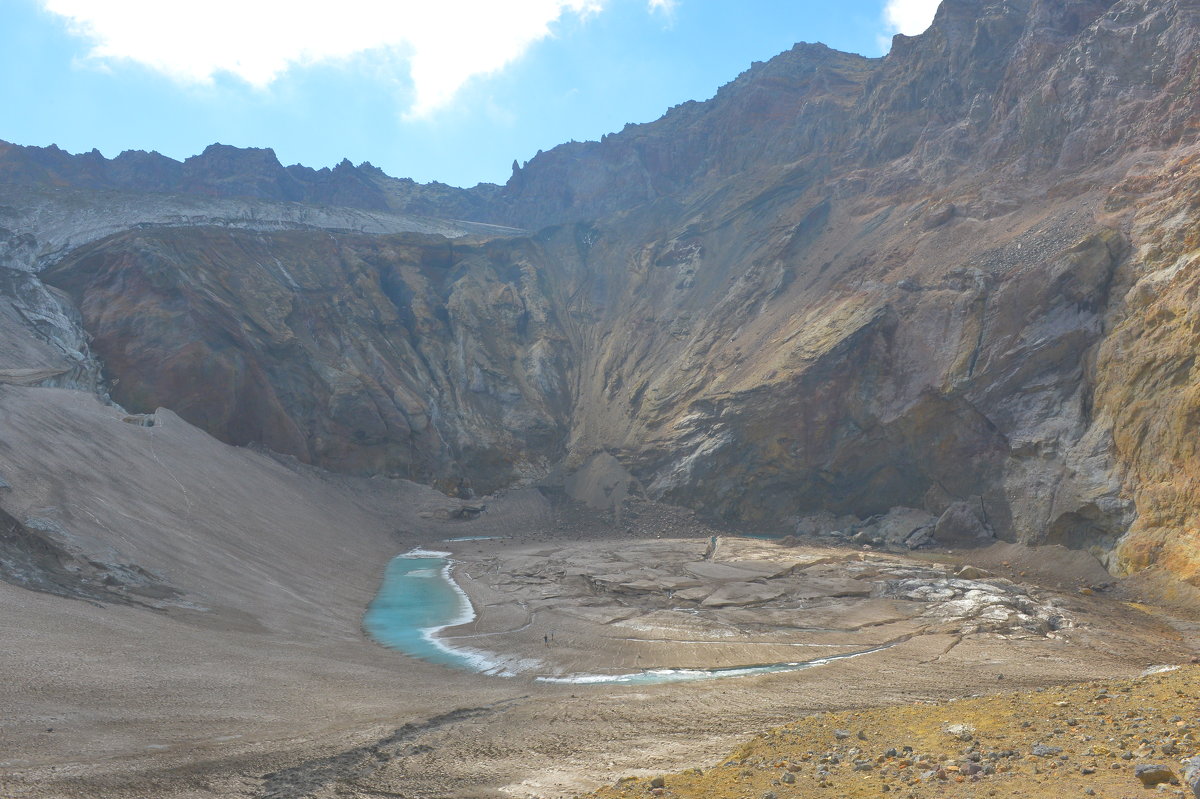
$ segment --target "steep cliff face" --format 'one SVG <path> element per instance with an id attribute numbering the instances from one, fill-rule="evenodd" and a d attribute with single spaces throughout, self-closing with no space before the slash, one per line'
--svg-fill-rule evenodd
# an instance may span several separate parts
<path id="1" fill-rule="evenodd" d="M 656 122 L 538 155 L 501 188 L 479 188 L 446 200 L 442 214 L 473 207 L 482 217 L 540 230 L 535 236 L 477 228 L 471 240 L 323 232 L 235 232 L 183 225 L 120 234 L 74 251 L 44 275 L 75 299 L 122 402 L 141 410 L 164 404 L 229 441 L 256 442 L 333 469 L 394 473 L 480 491 L 613 455 L 647 492 L 731 521 L 787 528 L 797 516 L 820 512 L 867 517 L 901 505 L 942 517 L 946 541 L 985 535 L 1093 549 L 1119 570 L 1157 563 L 1196 581 L 1195 456 L 1188 431 L 1196 410 L 1192 325 L 1200 120 L 1200 5 L 1194 0 L 946 0 L 927 34 L 898 38 L 886 59 L 870 60 L 804 44 L 743 74 L 707 102 L 681 105 Z M 232 191 L 274 192 L 261 165 Z"/>
<path id="2" fill-rule="evenodd" d="M 76 295 L 95 349 L 117 381 L 112 396 L 130 410 L 149 411 L 164 405 L 224 440 L 239 444 L 255 443 L 339 471 L 401 475 L 453 488 L 464 478 L 481 491 L 505 486 L 561 457 L 572 396 L 566 377 L 572 354 L 534 263 L 544 258 L 532 241 L 522 240 L 486 250 L 433 237 L 375 237 L 301 232 L 268 234 L 203 229 L 153 230 L 119 235 L 80 250 L 43 275 Z"/>
<path id="3" fill-rule="evenodd" d="M 1200 261 L 1200 168 L 1195 152 L 1136 171 L 1115 188 L 1106 207 L 1114 213 L 1131 215 L 1131 233 L 1136 251 L 1119 276 L 1123 300 L 1098 354 L 1097 422 L 1111 426 L 1114 447 L 1128 491 L 1136 502 L 1138 517 L 1129 535 L 1121 542 L 1119 551 L 1121 566 L 1130 571 L 1158 564 L 1200 586 L 1200 518 L 1197 513 L 1200 490 L 1195 428 L 1200 412 L 1200 374 L 1195 369 L 1200 350 L 1196 316 L 1196 298 L 1200 283 L 1196 268 Z"/>

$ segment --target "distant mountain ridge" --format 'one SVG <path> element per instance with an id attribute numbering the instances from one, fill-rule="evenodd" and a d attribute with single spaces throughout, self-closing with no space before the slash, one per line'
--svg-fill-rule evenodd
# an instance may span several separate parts
<path id="1" fill-rule="evenodd" d="M 356 166 L 345 160 L 332 168 L 314 169 L 300 165 L 282 166 L 272 148 L 241 148 L 219 144 L 209 145 L 204 152 L 180 162 L 155 152 L 128 150 L 109 160 L 96 150 L 76 156 L 55 146 L 27 147 L 0 141 L 0 182 L 97 190 L 180 194 L 216 198 L 296 202 L 457 218 L 476 218 L 486 222 L 485 198 L 492 193 L 486 185 L 469 191 L 438 183 L 420 184 L 410 180 L 391 178 L 368 162 Z"/>

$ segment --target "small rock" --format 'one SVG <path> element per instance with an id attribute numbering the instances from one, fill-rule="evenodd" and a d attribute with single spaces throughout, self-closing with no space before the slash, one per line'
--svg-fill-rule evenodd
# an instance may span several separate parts
<path id="1" fill-rule="evenodd" d="M 851 735 L 850 731 L 844 730 L 835 730 L 834 733 L 835 738 L 839 740 L 843 740 L 848 739 Z"/>
<path id="2" fill-rule="evenodd" d="M 794 784 L 796 779 L 795 774 L 790 772 L 786 772 L 780 776 L 781 782 L 785 784 Z"/>
<path id="3" fill-rule="evenodd" d="M 1037 744 L 1031 750 L 1031 754 L 1040 757 L 1051 757 L 1059 754 L 1063 751 L 1061 747 L 1048 746 L 1040 744 Z"/>
<path id="4" fill-rule="evenodd" d="M 955 577 L 966 580 L 978 580 L 992 576 L 990 572 L 971 565 L 965 565 L 955 573 Z"/>
<path id="5" fill-rule="evenodd" d="M 661 788 L 665 787 L 665 778 L 662 776 L 657 776 L 651 780 L 650 784 L 651 788 Z"/>
<path id="6" fill-rule="evenodd" d="M 1173 771 L 1165 765 L 1157 764 L 1140 764 L 1135 767 L 1134 775 L 1146 787 L 1152 787 L 1160 784 L 1173 782 L 1177 779 Z"/>
<path id="7" fill-rule="evenodd" d="M 972 740 L 975 732 L 974 728 L 969 725 L 963 724 L 953 724 L 945 727 L 945 732 L 961 741 L 968 741 Z"/>

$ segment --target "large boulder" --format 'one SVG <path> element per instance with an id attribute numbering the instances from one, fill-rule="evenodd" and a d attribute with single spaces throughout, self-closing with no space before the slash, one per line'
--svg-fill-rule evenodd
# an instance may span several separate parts
<path id="1" fill-rule="evenodd" d="M 868 543 L 895 548 L 899 547 L 916 548 L 927 542 L 931 536 L 936 517 L 924 510 L 908 507 L 898 506 L 890 509 L 886 514 L 872 519 L 858 531 L 852 539 L 857 542 Z"/>
<path id="2" fill-rule="evenodd" d="M 934 527 L 933 536 L 937 543 L 946 546 L 965 546 L 985 544 L 995 538 L 995 534 L 987 520 L 982 501 L 978 496 L 966 500 L 954 502 L 938 518 Z"/>

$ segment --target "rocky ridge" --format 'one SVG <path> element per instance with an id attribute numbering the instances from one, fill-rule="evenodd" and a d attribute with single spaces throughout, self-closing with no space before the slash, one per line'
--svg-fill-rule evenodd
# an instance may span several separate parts
<path id="1" fill-rule="evenodd" d="M 484 199 L 490 191 L 482 186 L 471 192 L 437 183 L 423 184 L 389 177 L 368 162 L 355 166 L 346 159 L 334 167 L 317 170 L 299 165 L 283 166 L 270 148 L 240 148 L 214 143 L 201 154 L 180 162 L 155 152 L 127 151 L 110 160 L 97 151 L 73 155 L 53 145 L 46 147 L 24 147 L 0 141 L 0 182 L 20 185 L 189 196 L 219 199 L 253 199 L 277 202 L 297 202 L 377 211 L 484 219 Z"/>

